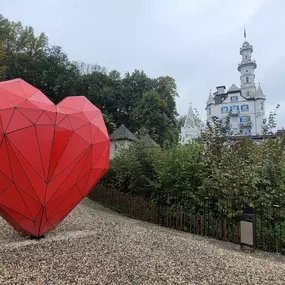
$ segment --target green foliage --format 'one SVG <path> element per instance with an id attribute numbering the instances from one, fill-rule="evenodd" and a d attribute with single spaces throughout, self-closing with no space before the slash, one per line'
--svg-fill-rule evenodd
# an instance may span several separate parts
<path id="1" fill-rule="evenodd" d="M 112 188 L 134 193 L 164 205 L 170 205 L 175 208 L 182 209 L 195 212 L 203 207 L 206 197 L 216 196 L 218 200 L 229 199 L 231 203 L 231 209 L 238 212 L 243 204 L 250 203 L 269 217 L 272 213 L 273 204 L 285 205 L 285 156 L 284 151 L 285 137 L 267 137 L 275 125 L 275 114 L 268 119 L 267 130 L 262 141 L 255 142 L 248 138 L 241 138 L 233 140 L 229 135 L 229 120 L 223 126 L 218 119 L 214 119 L 212 124 L 208 125 L 200 140 L 187 144 L 164 149 L 148 149 L 141 145 L 135 145 L 121 154 L 112 161 L 109 173 L 102 182 Z M 151 91 L 144 96 L 152 96 L 157 100 L 158 94 Z"/>
<path id="2" fill-rule="evenodd" d="M 154 163 L 159 157 L 161 150 L 158 148 L 149 148 L 145 147 L 142 143 L 137 142 L 124 151 L 121 155 L 114 158 L 111 162 L 110 169 L 101 182 L 107 187 L 125 192 L 129 192 L 134 194 L 141 195 L 149 199 L 153 199 L 155 194 L 156 194 L 153 190 L 157 179 L 157 175 Z"/>
<path id="3" fill-rule="evenodd" d="M 201 188 L 203 185 L 205 164 L 202 159 L 203 151 L 203 145 L 194 142 L 183 146 L 176 146 L 168 150 L 160 151 L 160 157 L 155 159 L 155 167 L 157 174 L 156 188 L 160 195 L 160 203 L 171 205 L 175 205 L 175 207 L 181 208 L 189 210 L 195 205 L 198 205 L 201 198 Z"/>
<path id="4" fill-rule="evenodd" d="M 177 116 L 175 100 L 177 93 L 175 80 L 170 77 L 149 78 L 143 71 L 136 70 L 131 73 L 127 72 L 123 77 L 118 71 L 113 70 L 108 73 L 106 69 L 96 64 L 87 64 L 83 62 L 71 62 L 61 48 L 57 46 L 49 46 L 47 37 L 43 33 L 36 37 L 32 27 L 24 27 L 21 22 L 12 22 L 0 15 L 0 80 L 20 78 L 37 87 L 53 101 L 58 104 L 65 96 L 84 95 L 103 112 L 105 122 L 109 132 L 123 124 L 135 133 L 143 131 L 149 134 L 161 145 L 169 146 L 177 143 L 178 137 L 176 117 Z M 154 103 L 151 109 L 146 109 Z"/>
<path id="5" fill-rule="evenodd" d="M 142 130 L 142 128 L 146 129 L 148 134 L 157 142 L 161 145 L 164 145 L 165 141 L 169 142 L 169 144 L 173 143 L 176 139 L 172 137 L 171 131 L 176 130 L 175 125 L 176 123 L 172 124 L 172 120 L 169 116 L 169 108 L 166 100 L 164 99 L 162 94 L 160 94 L 156 91 L 150 91 L 143 94 L 141 99 L 136 105 L 131 114 L 131 117 L 133 121 L 137 122 L 138 133 Z"/>
<path id="6" fill-rule="evenodd" d="M 7 68 L 4 64 L 5 56 L 6 56 L 5 53 L 4 48 L 1 42 L 0 43 L 0 80 L 4 79 L 5 75 L 5 72 Z"/>

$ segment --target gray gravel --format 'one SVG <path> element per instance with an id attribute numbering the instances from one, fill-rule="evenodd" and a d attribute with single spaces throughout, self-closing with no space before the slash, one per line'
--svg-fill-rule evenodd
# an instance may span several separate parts
<path id="1" fill-rule="evenodd" d="M 284 259 L 275 255 L 261 252 L 249 253 L 240 252 L 234 245 L 164 228 L 127 218 L 112 212 L 86 198 L 68 217 L 65 221 L 43 239 L 39 241 L 33 241 L 14 232 L 6 222 L 0 218 L 0 284 L 92 284 L 116 284 L 120 285 L 129 284 L 234 284 L 285 284 L 285 266 Z"/>

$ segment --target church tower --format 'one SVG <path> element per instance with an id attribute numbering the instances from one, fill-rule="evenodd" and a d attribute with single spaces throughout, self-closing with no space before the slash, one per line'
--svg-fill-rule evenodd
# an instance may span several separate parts
<path id="1" fill-rule="evenodd" d="M 186 116 L 184 125 L 181 128 L 180 141 L 182 144 L 190 142 L 201 135 L 202 122 L 198 121 L 200 120 L 194 116 L 194 114 L 191 103 L 190 104 L 190 105 L 187 116 Z"/>
<path id="2" fill-rule="evenodd" d="M 256 62 L 252 58 L 253 47 L 249 43 L 246 39 L 246 30 L 244 30 L 244 37 L 245 41 L 240 49 L 240 53 L 242 57 L 242 61 L 241 62 L 238 66 L 238 71 L 240 72 L 241 90 L 241 94 L 246 98 L 251 98 L 255 97 L 256 92 L 255 77 L 255 70 L 257 66 Z"/>

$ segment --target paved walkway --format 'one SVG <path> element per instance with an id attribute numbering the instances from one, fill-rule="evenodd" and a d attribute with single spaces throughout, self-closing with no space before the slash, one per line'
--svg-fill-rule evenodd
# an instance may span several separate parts
<path id="1" fill-rule="evenodd" d="M 285 267 L 284 258 L 275 255 L 262 252 L 251 254 L 238 251 L 237 246 L 226 243 L 168 229 L 127 218 L 111 211 L 86 198 L 55 230 L 47 235 L 45 239 L 38 241 L 28 239 L 15 232 L 0 217 L 0 284 L 46 284 L 116 284 L 120 285 L 131 284 L 135 285 L 142 284 L 258 284 L 285 284 Z"/>

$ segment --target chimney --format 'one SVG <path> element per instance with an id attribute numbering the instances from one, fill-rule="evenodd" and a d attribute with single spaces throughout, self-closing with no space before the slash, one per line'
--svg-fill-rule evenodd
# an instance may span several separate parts
<path id="1" fill-rule="evenodd" d="M 225 92 L 226 87 L 224 86 L 217 86 L 218 95 L 219 94 L 224 94 Z"/>

